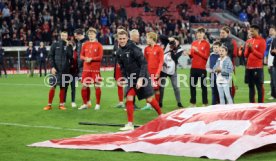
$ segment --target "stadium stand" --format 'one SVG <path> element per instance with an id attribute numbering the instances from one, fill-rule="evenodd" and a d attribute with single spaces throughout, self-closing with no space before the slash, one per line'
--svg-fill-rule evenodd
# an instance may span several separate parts
<path id="1" fill-rule="evenodd" d="M 77 28 L 82 28 L 87 29 L 90 25 L 98 29 L 98 39 L 104 45 L 111 45 L 115 42 L 113 36 L 117 26 L 121 25 L 125 26 L 129 30 L 137 28 L 141 34 L 141 44 L 145 43 L 144 33 L 151 31 L 171 36 L 179 36 L 181 44 L 188 44 L 192 42 L 194 37 L 193 29 L 203 26 L 208 29 L 210 42 L 218 36 L 218 29 L 225 25 L 229 25 L 232 33 L 236 39 L 247 40 L 247 34 L 248 24 L 260 24 L 263 37 L 267 37 L 268 28 L 276 23 L 275 16 L 275 10 L 276 2 L 272 0 L 263 0 L 259 1 L 255 0 L 250 1 L 232 0 L 231 1 L 221 0 L 219 2 L 212 0 L 190 0 L 186 1 L 180 0 L 135 0 L 131 1 L 127 0 L 81 0 L 83 1 L 73 0 L 64 1 L 58 0 L 35 0 L 31 1 L 23 0 L 4 0 L 0 2 L 1 19 L 0 20 L 2 46 L 26 46 L 29 41 L 33 41 L 36 46 L 42 41 L 49 45 L 58 39 L 58 33 L 63 30 L 68 30 L 70 38 L 73 41 L 73 31 Z M 222 23 L 220 18 L 213 15 L 213 13 L 219 13 L 230 14 L 238 20 L 236 21 L 226 21 Z M 8 67 L 15 57 L 10 58 L 12 59 L 7 58 L 6 62 Z M 106 58 L 105 64 L 108 64 L 110 58 Z M 20 61 L 25 63 L 25 60 Z"/>

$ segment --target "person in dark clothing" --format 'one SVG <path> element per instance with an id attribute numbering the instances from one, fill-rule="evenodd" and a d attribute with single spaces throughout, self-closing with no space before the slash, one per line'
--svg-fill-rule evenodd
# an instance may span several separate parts
<path id="1" fill-rule="evenodd" d="M 83 60 L 80 59 L 80 56 L 82 45 L 87 41 L 89 40 L 84 36 L 84 33 L 82 29 L 76 29 L 74 32 L 74 36 L 77 41 L 76 45 L 76 49 L 75 49 L 77 52 L 77 67 L 78 77 L 81 77 L 82 76 L 83 66 Z"/>
<path id="2" fill-rule="evenodd" d="M 219 54 L 219 50 L 221 46 L 221 43 L 219 42 L 215 42 L 213 45 L 213 51 L 210 55 L 207 61 L 206 68 L 207 71 L 210 72 L 210 78 L 212 79 L 210 79 L 212 94 L 212 105 L 218 104 L 219 102 L 219 95 L 217 87 L 216 79 L 216 75 L 213 69 L 213 68 L 215 65 L 220 56 Z"/>
<path id="3" fill-rule="evenodd" d="M 29 75 L 27 76 L 32 77 L 33 77 L 34 73 L 34 71 L 36 60 L 37 52 L 34 46 L 33 47 L 33 42 L 29 42 L 29 45 L 26 52 L 26 55 L 28 59 L 29 65 Z"/>
<path id="4" fill-rule="evenodd" d="M 44 70 L 44 74 L 46 77 L 47 71 L 47 66 L 46 68 L 47 64 L 47 61 L 46 63 L 47 59 L 47 52 L 46 48 L 44 44 L 44 42 L 40 42 L 40 47 L 38 49 L 38 53 L 37 51 L 38 55 L 39 69 L 40 78 L 42 75 L 42 66 Z"/>
<path id="5" fill-rule="evenodd" d="M 120 65 L 118 63 L 117 58 L 116 54 L 117 56 L 117 51 L 119 48 L 118 42 L 117 39 L 117 35 L 114 36 L 116 36 L 113 50 L 113 54 L 115 58 L 114 61 L 115 59 L 114 66 L 114 79 L 115 79 L 117 83 L 118 93 L 119 103 L 115 106 L 113 107 L 120 108 L 124 108 L 125 106 L 124 101 L 123 103 L 124 94 L 123 87 L 119 85 L 121 84 L 119 82 L 122 77 L 121 71 L 120 69 Z M 124 30 L 125 31 L 126 31 L 125 27 L 121 26 L 118 26 L 117 31 L 118 34 L 119 32 Z"/>
<path id="6" fill-rule="evenodd" d="M 270 52 L 272 56 L 274 56 L 273 64 L 272 71 L 272 77 L 274 78 L 276 78 L 276 58 L 275 60 L 276 52 L 276 38 L 274 37 L 272 41 L 271 46 Z M 274 87 L 276 87 L 276 80 L 274 79 L 272 82 Z M 274 29 L 275 31 L 275 28 Z"/>
<path id="7" fill-rule="evenodd" d="M 139 100 L 146 99 L 156 111 L 160 116 L 162 113 L 158 103 L 154 97 L 154 92 L 149 75 L 147 69 L 147 63 L 143 54 L 140 48 L 138 47 L 132 42 L 128 40 L 128 33 L 125 31 L 120 31 L 117 36 L 119 47 L 116 54 L 119 65 L 120 65 L 123 77 L 128 80 L 119 83 L 123 84 L 127 84 L 126 97 L 127 95 L 126 106 L 128 118 L 128 123 L 122 128 L 119 129 L 123 131 L 130 130 L 134 130 L 133 121 L 134 106 L 133 101 L 134 97 L 136 94 Z"/>
<path id="8" fill-rule="evenodd" d="M 1 73 L 1 67 L 3 70 L 6 78 L 7 76 L 7 74 L 4 62 L 4 53 L 5 55 L 4 50 L 2 47 L 2 45 L 0 45 L 0 67 L 1 65 L 0 72 L 0 78 L 2 74 Z"/>
<path id="9" fill-rule="evenodd" d="M 76 108 L 77 106 L 76 102 L 75 104 L 76 90 L 76 82 L 78 79 L 78 62 L 77 58 L 78 58 L 77 52 L 78 51 L 74 50 L 73 53 L 72 61 L 70 63 L 70 74 L 72 77 L 72 81 L 70 81 L 71 91 L 71 104 L 72 108 Z M 65 95 L 64 102 L 66 102 L 67 92 L 69 86 L 68 85 L 65 89 Z M 71 45 L 74 46 L 73 43 L 70 42 Z"/>
<path id="10" fill-rule="evenodd" d="M 175 96 L 177 103 L 178 108 L 183 108 L 183 106 L 181 102 L 180 91 L 177 80 L 177 66 L 179 57 L 182 55 L 183 51 L 183 50 L 180 45 L 179 40 L 177 37 L 169 37 L 162 35 L 160 35 L 160 39 L 162 43 L 165 47 L 164 52 L 164 62 L 162 70 L 160 74 L 160 97 L 159 104 L 161 108 L 163 105 L 164 87 L 166 83 L 166 77 L 169 77 L 171 81 L 174 91 Z"/>
<path id="11" fill-rule="evenodd" d="M 51 72 L 52 76 L 49 80 L 51 88 L 49 92 L 49 94 L 48 105 L 43 109 L 46 110 L 51 110 L 52 108 L 52 102 L 54 97 L 55 91 L 56 86 L 60 86 L 60 95 L 59 93 L 60 102 L 59 109 L 62 110 L 66 110 L 65 105 L 64 107 L 65 90 L 66 86 L 68 86 L 69 81 L 67 76 L 70 72 L 70 63 L 72 60 L 73 51 L 73 47 L 69 44 L 67 40 L 68 38 L 68 32 L 64 31 L 60 33 L 61 39 L 58 41 L 52 44 L 49 55 L 49 60 L 51 68 Z"/>
<path id="12" fill-rule="evenodd" d="M 230 36 L 230 28 L 226 26 L 227 27 L 223 27 L 220 31 L 220 41 L 222 44 L 223 45 L 227 47 L 228 51 L 228 56 L 231 60 L 233 64 L 234 68 L 234 70 L 233 74 L 235 74 L 235 58 L 237 53 L 235 51 L 236 45 L 234 45 L 234 41 Z M 232 84 L 230 88 L 230 92 L 233 100 L 234 101 L 235 92 L 236 90 L 235 85 L 232 79 Z"/>

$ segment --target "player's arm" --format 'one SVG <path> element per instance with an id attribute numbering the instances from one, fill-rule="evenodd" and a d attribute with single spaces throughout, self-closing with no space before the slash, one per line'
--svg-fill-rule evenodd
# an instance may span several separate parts
<path id="1" fill-rule="evenodd" d="M 200 51 L 197 47 L 197 50 L 193 53 L 199 55 L 201 57 L 206 60 L 208 59 L 210 51 L 210 45 L 208 42 L 205 46 L 205 47 L 204 51 Z"/>
<path id="2" fill-rule="evenodd" d="M 250 47 L 250 43 L 248 42 L 246 42 L 245 45 L 244 53 L 244 57 L 247 58 L 249 57 L 250 49 L 249 45 Z"/>
<path id="3" fill-rule="evenodd" d="M 259 45 L 259 49 L 258 47 L 259 50 L 255 49 L 253 46 L 251 47 L 252 53 L 253 54 L 258 58 L 261 59 L 263 59 L 266 47 L 266 45 L 265 41 L 261 41 Z"/>
<path id="4" fill-rule="evenodd" d="M 137 77 L 141 78 L 145 77 L 148 69 L 147 66 L 147 61 L 146 61 L 144 56 L 141 50 L 137 48 L 134 48 L 133 50 L 134 54 L 133 54 L 135 58 L 138 62 L 138 65 L 139 63 L 141 69 L 140 70 L 139 76 Z"/>
<path id="5" fill-rule="evenodd" d="M 81 51 L 80 54 L 80 58 L 81 60 L 85 60 L 86 56 L 85 58 L 85 45 L 82 45 Z"/>
<path id="6" fill-rule="evenodd" d="M 271 48 L 270 52 L 272 56 L 276 56 L 276 39 L 273 39 L 273 40 L 271 44 Z"/>
<path id="7" fill-rule="evenodd" d="M 49 56 L 49 61 L 51 68 L 52 75 L 53 74 L 55 74 L 57 69 L 56 70 L 55 57 L 55 53 L 56 43 L 53 43 L 51 46 Z"/>

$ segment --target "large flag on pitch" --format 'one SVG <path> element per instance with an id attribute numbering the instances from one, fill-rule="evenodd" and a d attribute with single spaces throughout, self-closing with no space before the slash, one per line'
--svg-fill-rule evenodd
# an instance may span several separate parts
<path id="1" fill-rule="evenodd" d="M 97 134 L 85 135 L 74 138 L 61 139 L 51 140 L 30 145 L 30 146 L 43 147 L 79 149 L 86 149 L 109 150 L 121 149 L 127 152 L 139 152 L 155 154 L 162 154 L 179 156 L 200 157 L 204 156 L 208 158 L 226 160 L 224 159 L 235 160 L 248 151 L 269 144 L 276 143 L 276 103 L 268 104 L 247 104 L 225 105 L 219 105 L 202 108 L 190 108 L 177 110 L 161 116 L 141 127 L 133 131 L 108 134 Z"/>

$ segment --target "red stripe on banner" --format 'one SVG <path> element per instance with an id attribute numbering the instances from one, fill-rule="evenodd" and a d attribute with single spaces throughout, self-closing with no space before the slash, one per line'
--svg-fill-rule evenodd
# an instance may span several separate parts
<path id="1" fill-rule="evenodd" d="M 177 110 L 161 116 L 141 127 L 129 132 L 121 132 L 109 134 L 92 134 L 80 136 L 75 138 L 59 139 L 36 143 L 29 146 L 60 148 L 79 149 L 114 150 L 119 149 L 129 152 L 133 151 L 154 154 L 163 154 L 179 156 L 200 157 L 205 156 L 211 159 L 235 160 L 248 151 L 255 149 L 268 144 L 276 143 L 276 103 L 269 103 L 265 104 L 245 104 L 223 105 L 217 105 L 200 108 L 189 108 Z"/>

